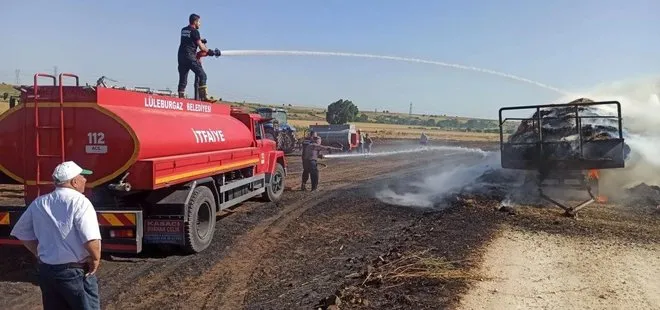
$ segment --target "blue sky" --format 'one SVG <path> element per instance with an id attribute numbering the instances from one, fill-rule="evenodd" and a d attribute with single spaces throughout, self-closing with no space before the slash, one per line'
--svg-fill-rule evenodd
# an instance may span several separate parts
<path id="1" fill-rule="evenodd" d="M 600 83 L 653 75 L 660 70 L 660 16 L 660 2 L 651 0 L 572 0 L 536 1 L 532 0 L 464 1 L 421 0 L 409 1 L 377 0 L 345 1 L 281 0 L 162 1 L 153 0 L 131 1 L 34 0 L 4 2 L 1 22 L 5 41 L 0 52 L 0 81 L 15 81 L 15 69 L 20 69 L 22 82 L 27 83 L 35 71 L 52 72 L 55 65 L 62 71 L 77 73 L 87 82 L 93 82 L 103 74 L 130 86 L 146 86 L 175 89 L 177 81 L 176 56 L 180 28 L 186 25 L 188 15 L 193 12 L 202 16 L 201 35 L 209 40 L 208 46 L 222 50 L 251 49 L 324 51 L 362 53 L 418 58 L 481 67 L 513 74 L 568 90 L 584 89 Z M 245 56 L 204 59 L 211 94 L 225 99 L 322 106 L 341 98 L 353 100 L 362 110 L 386 110 L 407 112 L 409 103 L 413 102 L 414 112 L 495 118 L 499 106 L 546 103 L 558 99 L 558 94 L 538 87 L 494 76 L 429 65 L 369 59 L 334 57 Z M 187 90 L 192 91 L 192 73 Z"/>

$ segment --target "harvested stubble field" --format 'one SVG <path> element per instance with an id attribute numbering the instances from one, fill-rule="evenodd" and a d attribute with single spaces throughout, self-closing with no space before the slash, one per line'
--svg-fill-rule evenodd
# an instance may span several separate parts
<path id="1" fill-rule="evenodd" d="M 385 139 L 419 139 L 422 132 L 426 133 L 429 138 L 442 141 L 446 140 L 461 141 L 475 141 L 486 142 L 499 141 L 499 133 L 486 133 L 462 131 L 451 131 L 443 130 L 437 127 L 432 127 L 403 125 L 389 124 L 354 122 L 353 124 L 364 133 L 367 133 L 376 138 Z M 323 121 L 295 120 L 288 120 L 291 124 L 297 127 L 302 127 L 307 128 L 311 125 L 327 125 L 327 122 Z"/>
<path id="2" fill-rule="evenodd" d="M 458 152 L 454 149 L 437 148 L 428 151 L 387 156 L 324 159 L 327 168 L 321 170 L 321 192 L 313 193 L 299 191 L 301 165 L 299 157 L 289 157 L 290 168 L 284 200 L 279 204 L 246 203 L 220 219 L 212 246 L 200 254 L 187 256 L 152 249 L 138 255 L 106 255 L 101 265 L 100 278 L 103 309 L 490 309 L 535 308 L 554 309 L 612 308 L 625 309 L 658 309 L 660 282 L 660 212 L 643 201 L 589 206 L 575 219 L 563 217 L 558 209 L 523 206 L 510 210 L 498 209 L 501 196 L 455 195 L 433 208 L 416 208 L 390 205 L 375 198 L 377 192 L 386 187 L 417 183 L 445 168 L 480 163 L 479 152 Z M 0 248 L 0 299 L 5 309 L 38 309 L 40 305 L 39 289 L 34 283 L 33 261 L 23 249 Z M 415 141 L 383 141 L 374 145 L 374 151 L 416 148 Z M 496 150 L 497 143 L 472 142 L 471 146 Z M 15 199 L 20 191 L 5 188 L 4 199 Z"/>

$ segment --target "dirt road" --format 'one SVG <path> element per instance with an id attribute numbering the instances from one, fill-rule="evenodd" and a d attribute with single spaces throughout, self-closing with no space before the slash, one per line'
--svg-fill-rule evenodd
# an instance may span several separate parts
<path id="1" fill-rule="evenodd" d="M 300 160 L 292 157 L 285 198 L 280 204 L 246 203 L 219 219 L 212 245 L 201 254 L 186 256 L 154 249 L 135 256 L 107 256 L 102 263 L 100 280 L 103 309 L 311 309 L 339 302 L 341 309 L 410 309 L 483 308 L 493 304 L 493 296 L 483 293 L 498 285 L 500 291 L 515 290 L 520 276 L 533 281 L 555 271 L 544 263 L 559 265 L 575 260 L 579 265 L 567 265 L 554 281 L 529 287 L 529 294 L 553 290 L 565 279 L 598 279 L 588 274 L 601 266 L 604 273 L 616 266 L 626 267 L 615 273 L 606 274 L 608 283 L 584 282 L 595 287 L 587 291 L 544 295 L 549 304 L 571 306 L 569 297 L 585 299 L 592 308 L 615 303 L 602 303 L 600 294 L 604 294 L 606 301 L 618 298 L 622 305 L 644 305 L 624 302 L 633 298 L 657 307 L 658 301 L 642 293 L 658 291 L 652 287 L 644 288 L 657 274 L 641 272 L 658 265 L 657 259 L 643 258 L 660 244 L 660 214 L 645 210 L 634 212 L 612 206 L 585 209 L 578 220 L 565 218 L 555 209 L 520 208 L 514 215 L 493 210 L 499 201 L 486 197 L 458 197 L 434 208 L 414 208 L 388 205 L 374 198 L 374 194 L 389 185 L 416 182 L 438 167 L 454 167 L 460 164 L 470 165 L 481 161 L 478 153 L 436 150 L 424 152 L 360 158 L 332 158 L 324 161 L 328 166 L 321 171 L 321 191 L 316 194 L 300 191 Z M 0 290 L 4 292 L 0 299 L 7 309 L 40 308 L 40 294 L 34 280 L 30 258 L 13 250 L 0 248 Z M 373 150 L 384 151 L 414 147 L 410 142 L 382 141 Z M 640 265 L 634 265 L 635 260 L 603 256 L 616 253 L 638 258 Z M 511 304 L 525 304 L 526 296 L 508 296 Z M 628 293 L 616 285 L 619 274 L 629 287 Z M 628 275 L 632 265 L 640 271 L 639 276 Z M 633 243 L 644 250 L 623 251 Z M 490 279 L 494 275 L 504 277 L 503 284 Z M 581 244 L 591 245 L 586 251 L 581 249 Z M 536 246 L 543 255 L 538 256 L 532 245 Z M 568 261 L 560 254 L 568 250 Z M 512 260 L 522 266 L 508 266 Z M 549 253 L 560 253 L 555 260 Z M 583 296 L 597 294 L 596 299 Z"/>
<path id="2" fill-rule="evenodd" d="M 488 247 L 481 270 L 483 276 L 489 280 L 481 281 L 464 298 L 460 309 L 660 309 L 660 246 L 656 244 L 638 244 L 630 242 L 618 242 L 591 237 L 564 237 L 542 232 L 532 232 L 505 227 Z"/>
<path id="3" fill-rule="evenodd" d="M 372 179 L 386 178 L 386 173 L 395 171 L 399 173 L 421 168 L 424 164 L 433 164 L 438 153 L 426 153 L 414 158 L 409 155 L 355 159 L 334 159 L 325 161 L 329 167 L 321 171 L 321 191 L 315 195 L 297 190 L 300 184 L 300 158 L 290 158 L 290 175 L 287 179 L 288 190 L 283 201 L 278 205 L 253 202 L 246 203 L 220 219 L 212 246 L 200 255 L 186 256 L 151 250 L 136 256 L 111 256 L 105 257 L 100 275 L 104 308 L 117 309 L 126 307 L 135 308 L 150 308 L 175 304 L 200 306 L 215 305 L 215 299 L 220 296 L 220 302 L 232 305 L 224 296 L 240 296 L 252 273 L 251 269 L 258 264 L 260 255 L 271 247 L 269 243 L 282 243 L 279 233 L 311 207 L 321 205 L 326 199 L 341 195 L 343 188 L 353 187 Z M 40 307 L 40 297 L 38 288 L 35 284 L 33 261 L 25 251 L 11 248 L 1 248 L 0 255 L 4 258 L 0 265 L 1 276 L 0 289 L 5 292 L 2 297 L 3 303 L 12 308 Z M 376 150 L 387 151 L 393 149 L 410 148 L 396 143 L 382 143 Z M 229 290 L 232 294 L 223 293 Z"/>

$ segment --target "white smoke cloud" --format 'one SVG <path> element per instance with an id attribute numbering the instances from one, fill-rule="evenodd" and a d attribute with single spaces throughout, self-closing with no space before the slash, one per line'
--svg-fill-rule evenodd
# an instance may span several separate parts
<path id="1" fill-rule="evenodd" d="M 660 77 L 656 76 L 601 84 L 587 91 L 577 92 L 560 100 L 566 102 L 582 97 L 588 98 L 597 101 L 620 101 L 621 107 L 625 142 L 631 147 L 631 153 L 625 168 L 605 170 L 601 171 L 601 192 L 615 194 L 623 188 L 643 183 L 660 186 Z M 617 112 L 610 109 L 605 113 L 614 114 Z"/>
<path id="2" fill-rule="evenodd" d="M 553 103 L 569 102 L 582 97 L 597 101 L 620 101 L 625 142 L 632 148 L 624 169 L 606 169 L 601 171 L 600 193 L 607 195 L 615 195 L 625 188 L 644 183 L 651 185 L 660 185 L 660 76 L 599 85 L 587 91 L 575 92 Z M 388 187 L 376 193 L 376 198 L 389 204 L 427 208 L 432 207 L 448 194 L 454 193 L 456 189 L 471 187 L 478 188 L 487 184 L 478 184 L 477 178 L 491 168 L 501 168 L 499 152 L 493 153 L 484 153 L 483 159 L 474 164 L 448 165 L 415 183 L 409 184 L 403 192 Z M 616 115 L 616 110 L 601 110 L 607 115 Z M 518 173 L 519 177 L 524 177 L 523 173 Z"/>
<path id="3" fill-rule="evenodd" d="M 442 199 L 445 195 L 475 184 L 477 179 L 490 169 L 496 169 L 501 167 L 499 152 L 486 152 L 479 149 L 475 149 L 463 148 L 460 153 L 455 155 L 460 157 L 459 160 L 468 159 L 466 155 L 475 154 L 481 155 L 476 159 L 474 164 L 467 162 L 432 169 L 427 172 L 427 176 L 421 178 L 421 180 L 411 182 L 404 187 L 404 191 L 398 191 L 389 187 L 381 190 L 376 193 L 376 198 L 386 203 L 396 205 L 426 208 L 434 207 L 436 202 Z"/>

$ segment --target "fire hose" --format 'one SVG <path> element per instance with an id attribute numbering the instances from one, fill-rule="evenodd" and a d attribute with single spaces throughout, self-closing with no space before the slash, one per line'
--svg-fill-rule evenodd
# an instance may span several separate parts
<path id="1" fill-rule="evenodd" d="M 196 56 L 197 60 L 201 63 L 201 58 L 205 57 L 214 56 L 217 58 L 217 57 L 221 56 L 221 52 L 219 49 L 215 48 L 216 49 L 210 49 L 210 48 L 206 51 L 201 51 L 197 52 Z M 207 40 L 206 39 L 202 39 L 201 42 L 205 44 L 207 43 Z"/>
<path id="2" fill-rule="evenodd" d="M 317 163 L 317 166 L 321 166 L 318 168 L 318 172 L 319 171 L 323 170 L 328 167 L 328 165 L 324 163 Z M 291 172 L 287 172 L 287 175 L 300 175 L 304 172 L 301 170 L 299 171 Z"/>
<path id="3" fill-rule="evenodd" d="M 206 51 L 201 51 L 197 52 L 196 56 L 199 62 L 200 61 L 201 63 L 201 59 L 202 57 L 213 56 L 217 57 L 221 56 L 221 52 L 219 49 L 215 48 L 216 49 L 209 49 Z"/>
<path id="4" fill-rule="evenodd" d="M 213 56 L 217 58 L 217 57 L 221 56 L 221 52 L 219 49 L 215 48 L 216 49 L 209 49 L 206 51 L 201 51 L 197 52 L 196 57 L 197 61 L 201 64 L 202 62 L 202 58 L 204 57 L 208 57 Z M 195 76 L 194 89 L 194 96 L 195 100 L 198 100 L 199 98 L 198 90 L 199 86 L 199 78 L 196 74 Z M 207 40 L 205 39 L 201 39 L 202 43 L 206 44 Z"/>

